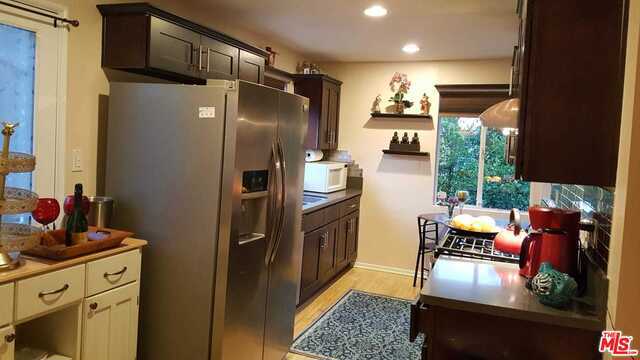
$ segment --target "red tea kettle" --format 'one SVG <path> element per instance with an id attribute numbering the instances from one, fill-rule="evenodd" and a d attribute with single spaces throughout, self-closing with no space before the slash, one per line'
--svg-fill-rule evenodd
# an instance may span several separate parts
<path id="1" fill-rule="evenodd" d="M 527 232 L 521 229 L 520 214 L 519 210 L 515 208 L 511 210 L 510 217 L 510 224 L 502 231 L 497 234 L 494 240 L 494 245 L 495 249 L 506 253 L 519 254 L 521 251 L 521 246 L 523 241 L 527 236 Z"/>

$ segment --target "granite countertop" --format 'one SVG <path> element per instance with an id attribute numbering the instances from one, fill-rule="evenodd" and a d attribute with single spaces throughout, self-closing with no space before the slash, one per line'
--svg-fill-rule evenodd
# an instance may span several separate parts
<path id="1" fill-rule="evenodd" d="M 362 195 L 362 189 L 349 188 L 347 189 L 327 194 L 321 193 L 309 192 L 305 191 L 304 193 L 305 197 L 307 195 L 324 198 L 325 199 L 312 203 L 303 206 L 303 214 L 307 214 L 321 209 L 329 206 L 352 198 L 358 196 Z"/>
<path id="2" fill-rule="evenodd" d="M 514 264 L 441 256 L 437 261 L 420 295 L 421 302 L 428 305 L 444 307 L 457 310 L 476 312 L 491 315 L 589 330 L 600 331 L 605 327 L 604 316 L 590 313 L 580 308 L 575 301 L 572 307 L 566 310 L 561 310 L 546 306 L 541 304 L 532 292 L 525 288 L 526 279 L 520 276 L 518 264 Z"/>

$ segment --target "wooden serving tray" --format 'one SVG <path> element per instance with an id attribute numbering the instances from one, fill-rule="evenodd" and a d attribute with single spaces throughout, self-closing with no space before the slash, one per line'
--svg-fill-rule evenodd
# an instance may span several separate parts
<path id="1" fill-rule="evenodd" d="M 65 260 L 97 252 L 107 249 L 119 246 L 123 240 L 133 235 L 133 233 L 124 231 L 103 228 L 89 227 L 89 231 L 88 236 L 89 240 L 87 243 L 70 246 L 65 246 L 65 230 L 62 229 L 50 231 L 43 234 L 41 244 L 27 251 L 21 252 L 27 255 L 45 258 L 55 260 Z"/>

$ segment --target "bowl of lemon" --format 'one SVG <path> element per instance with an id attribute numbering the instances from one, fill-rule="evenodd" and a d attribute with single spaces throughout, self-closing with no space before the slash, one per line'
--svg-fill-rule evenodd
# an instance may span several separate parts
<path id="1" fill-rule="evenodd" d="M 495 220 L 488 216 L 479 216 L 475 217 L 468 214 L 460 214 L 451 219 L 447 224 L 451 228 L 458 231 L 474 234 L 479 234 L 484 236 L 491 235 L 495 235 L 502 230 L 497 226 Z"/>

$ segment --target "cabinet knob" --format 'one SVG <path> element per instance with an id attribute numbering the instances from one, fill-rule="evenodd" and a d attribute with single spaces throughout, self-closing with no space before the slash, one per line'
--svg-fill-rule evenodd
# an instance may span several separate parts
<path id="1" fill-rule="evenodd" d="M 5 339 L 6 343 L 12 343 L 15 339 L 16 337 L 14 333 L 10 334 L 9 334 L 5 336 Z"/>
<path id="2" fill-rule="evenodd" d="M 94 302 L 90 304 L 89 307 L 92 310 L 96 310 L 98 308 L 98 304 L 95 302 Z"/>

